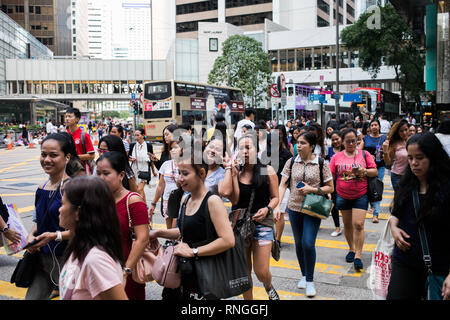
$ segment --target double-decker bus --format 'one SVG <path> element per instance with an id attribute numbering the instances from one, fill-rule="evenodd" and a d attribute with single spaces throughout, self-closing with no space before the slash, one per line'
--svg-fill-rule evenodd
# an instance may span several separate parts
<path id="1" fill-rule="evenodd" d="M 301 116 L 303 116 L 307 119 L 310 117 L 317 117 L 317 112 L 310 110 L 306 110 L 308 103 L 308 96 L 313 93 L 316 88 L 311 87 L 292 83 L 287 83 L 286 86 L 286 106 L 278 110 L 279 114 L 278 115 L 279 120 L 284 119 L 285 125 L 288 120 L 295 119 L 300 119 Z M 272 104 L 272 119 L 277 118 L 277 108 L 276 104 Z"/>
<path id="2" fill-rule="evenodd" d="M 195 123 L 201 123 L 203 128 L 208 128 L 213 126 L 214 115 L 218 112 L 223 113 L 229 127 L 232 128 L 239 120 L 243 118 L 244 108 L 244 102 L 241 89 L 174 80 L 166 81 L 149 81 L 144 84 L 143 105 L 144 129 L 145 127 L 146 135 L 150 140 L 162 140 L 162 130 L 175 119 L 177 124 L 188 123 L 192 125 Z"/>
<path id="3" fill-rule="evenodd" d="M 399 95 L 385 90 L 380 88 L 353 88 L 352 93 L 362 93 L 362 103 L 353 103 L 352 106 L 358 107 L 362 114 L 385 114 L 388 119 L 392 120 L 396 118 L 400 115 L 400 99 Z"/>

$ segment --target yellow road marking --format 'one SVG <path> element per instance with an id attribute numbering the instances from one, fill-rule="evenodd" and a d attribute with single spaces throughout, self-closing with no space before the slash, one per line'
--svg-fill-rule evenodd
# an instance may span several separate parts
<path id="1" fill-rule="evenodd" d="M 315 272 L 331 274 L 342 276 L 356 277 L 359 278 L 364 274 L 362 272 L 358 273 L 347 273 L 347 267 L 336 265 L 327 264 L 321 263 L 315 263 Z M 298 261 L 291 261 L 280 259 L 278 262 L 271 258 L 270 263 L 270 267 L 275 267 L 287 269 L 300 270 L 300 265 L 299 267 Z"/>
<path id="2" fill-rule="evenodd" d="M 45 179 L 43 178 L 8 178 L 4 179 L 0 179 L 0 182 L 11 182 L 28 181 L 45 181 Z"/>
<path id="3" fill-rule="evenodd" d="M 0 173 L 2 173 L 11 169 L 13 169 L 17 167 L 25 165 L 32 161 L 38 160 L 41 157 L 39 156 L 32 158 L 28 160 L 18 163 L 6 168 L 2 169 L 0 169 Z"/>
<path id="4" fill-rule="evenodd" d="M 5 281 L 0 281 L 0 292 L 1 296 L 4 296 L 16 299 L 21 299 L 22 301 L 25 297 L 27 290 L 26 288 L 19 288 L 15 286 L 15 285 Z"/>
<path id="5" fill-rule="evenodd" d="M 279 295 L 281 300 L 299 300 L 300 297 L 303 297 L 308 300 L 312 298 L 306 298 L 305 294 L 298 293 L 279 290 L 277 290 L 278 295 Z M 253 300 L 268 300 L 268 296 L 264 288 L 262 287 L 253 287 Z M 335 299 L 317 296 L 312 299 L 316 300 L 333 300 Z M 243 298 L 243 295 L 240 295 L 239 298 Z"/>
<path id="6" fill-rule="evenodd" d="M 18 193 L 16 194 L 0 194 L 1 197 L 13 197 L 28 196 L 35 195 L 35 193 Z"/>
<path id="7" fill-rule="evenodd" d="M 33 204 L 33 206 L 23 207 L 24 208 L 19 208 L 17 211 L 19 214 L 32 211 L 36 208 L 35 207 Z"/>

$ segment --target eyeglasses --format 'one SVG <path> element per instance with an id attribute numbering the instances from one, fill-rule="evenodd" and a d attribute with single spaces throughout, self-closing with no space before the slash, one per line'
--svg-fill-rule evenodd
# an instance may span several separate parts
<path id="1" fill-rule="evenodd" d="M 351 144 L 355 144 L 356 142 L 356 140 L 345 140 L 345 143 L 350 145 Z"/>

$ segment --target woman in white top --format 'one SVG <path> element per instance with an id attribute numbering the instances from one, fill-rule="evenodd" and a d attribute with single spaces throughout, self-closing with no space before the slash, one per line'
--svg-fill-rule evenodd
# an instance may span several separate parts
<path id="1" fill-rule="evenodd" d="M 178 189 L 178 185 L 177 184 L 179 176 L 179 172 L 177 162 L 178 158 L 179 159 L 181 148 L 179 145 L 178 141 L 171 141 L 169 144 L 169 148 L 171 159 L 164 162 L 161 166 L 159 170 L 160 177 L 153 200 L 150 208 L 149 213 L 152 217 L 157 204 L 162 195 L 163 207 L 163 211 L 161 212 L 163 216 L 166 220 L 166 224 L 168 229 L 172 228 L 173 218 L 170 218 L 167 213 L 168 202 L 171 191 Z"/>
<path id="2" fill-rule="evenodd" d="M 149 150 L 148 145 L 145 140 L 145 131 L 142 129 L 136 129 L 134 134 L 136 142 L 129 155 L 129 159 L 131 162 L 131 167 L 133 171 L 136 178 L 136 181 L 138 192 L 144 200 L 145 203 L 146 199 L 144 189 L 146 184 L 148 184 L 150 180 L 144 180 L 139 178 L 139 171 L 146 172 L 150 172 L 149 166 L 149 162 L 154 174 L 152 175 L 157 176 L 157 174 L 154 165 L 151 161 L 151 158 L 153 150 Z"/>

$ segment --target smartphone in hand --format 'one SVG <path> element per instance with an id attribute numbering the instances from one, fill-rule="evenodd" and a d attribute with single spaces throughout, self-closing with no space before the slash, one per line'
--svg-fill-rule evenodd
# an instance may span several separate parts
<path id="1" fill-rule="evenodd" d="M 31 242 L 26 244 L 22 249 L 25 250 L 41 241 L 42 240 L 38 240 L 36 239 L 32 241 Z"/>
<path id="2" fill-rule="evenodd" d="M 299 189 L 304 187 L 306 185 L 301 181 L 297 184 L 297 188 Z"/>

